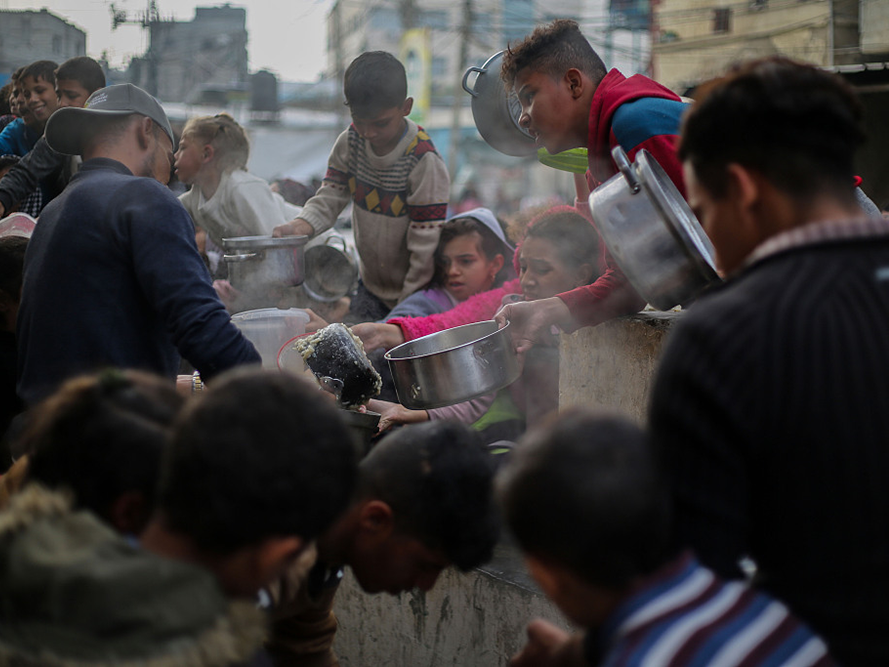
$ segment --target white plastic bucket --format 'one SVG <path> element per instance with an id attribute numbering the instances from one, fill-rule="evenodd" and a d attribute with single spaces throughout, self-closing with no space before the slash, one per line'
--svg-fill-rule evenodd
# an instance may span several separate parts
<path id="1" fill-rule="evenodd" d="M 232 316 L 232 321 L 254 345 L 261 356 L 263 368 L 274 370 L 278 370 L 277 359 L 278 353 L 284 343 L 296 336 L 303 334 L 310 317 L 304 310 L 293 308 L 289 309 L 263 308 L 241 312 Z"/>

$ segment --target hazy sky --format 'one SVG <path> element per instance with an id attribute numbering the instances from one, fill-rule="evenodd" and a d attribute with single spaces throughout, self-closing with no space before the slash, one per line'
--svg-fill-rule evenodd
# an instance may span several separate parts
<path id="1" fill-rule="evenodd" d="M 229 4 L 246 8 L 247 18 L 249 67 L 252 72 L 264 68 L 274 71 L 284 80 L 313 81 L 326 66 L 326 14 L 333 0 L 234 0 Z M 127 62 L 131 55 L 144 53 L 147 48 L 147 31 L 137 25 L 125 24 L 112 31 L 111 24 L 110 0 L 0 0 L 0 9 L 39 9 L 44 7 L 87 32 L 87 56 L 98 57 L 105 50 L 112 65 L 119 66 Z M 161 17 L 187 21 L 194 18 L 194 8 L 221 5 L 222 1 L 195 2 L 191 0 L 156 0 Z M 127 10 L 130 19 L 136 19 L 147 10 L 148 0 L 114 0 L 116 10 Z"/>

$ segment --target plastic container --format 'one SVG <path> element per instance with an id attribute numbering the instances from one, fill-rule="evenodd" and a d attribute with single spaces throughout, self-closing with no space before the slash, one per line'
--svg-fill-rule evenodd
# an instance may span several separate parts
<path id="1" fill-rule="evenodd" d="M 240 312 L 232 316 L 232 321 L 254 345 L 261 356 L 263 368 L 274 370 L 278 369 L 277 359 L 279 351 L 285 342 L 303 333 L 311 317 L 304 310 L 295 308 L 289 309 L 264 308 Z"/>

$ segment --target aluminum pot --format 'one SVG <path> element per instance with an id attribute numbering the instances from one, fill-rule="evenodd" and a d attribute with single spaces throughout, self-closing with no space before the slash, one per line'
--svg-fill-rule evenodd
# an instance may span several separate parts
<path id="1" fill-rule="evenodd" d="M 355 261 L 347 247 L 345 239 L 339 236 L 330 236 L 325 243 L 311 246 L 305 249 L 305 281 L 302 287 L 312 299 L 322 302 L 334 302 L 350 293 L 358 277 L 358 269 Z M 343 245 L 341 249 L 330 244 L 336 240 Z"/>
<path id="2" fill-rule="evenodd" d="M 500 76 L 500 69 L 504 51 L 500 51 L 489 58 L 482 67 L 469 67 L 464 74 L 462 81 L 462 88 L 472 96 L 471 107 L 475 124 L 484 141 L 498 151 L 511 156 L 525 156 L 536 154 L 537 148 L 534 137 L 525 129 L 520 127 L 521 105 L 514 91 L 507 91 Z M 473 86 L 469 88 L 468 79 L 472 73 L 477 74 Z"/>
<path id="3" fill-rule="evenodd" d="M 362 457 L 368 453 L 372 447 L 372 441 L 377 432 L 378 425 L 381 418 L 381 414 L 372 411 L 360 412 L 345 409 L 341 409 L 340 413 L 345 423 L 352 435 L 358 449 L 358 454 Z"/>
<path id="4" fill-rule="evenodd" d="M 224 252 L 223 259 L 228 266 L 229 281 L 238 290 L 254 290 L 261 287 L 272 286 L 288 287 L 303 284 L 305 271 L 304 247 L 308 240 L 308 236 L 290 236 L 279 238 L 268 236 L 243 236 L 222 239 Z"/>
<path id="5" fill-rule="evenodd" d="M 491 393 L 512 383 L 519 377 L 521 370 L 509 333 L 509 325 L 499 330 L 495 321 L 490 320 L 461 326 L 434 333 L 400 345 L 388 351 L 385 356 L 391 370 L 399 402 L 408 408 L 417 409 L 435 408 L 458 403 Z"/>
<path id="6" fill-rule="evenodd" d="M 618 146 L 611 152 L 620 172 L 595 189 L 589 196 L 590 209 L 597 228 L 609 251 L 636 291 L 654 308 L 668 310 L 677 305 L 686 305 L 695 299 L 704 288 L 721 280 L 716 272 L 713 246 L 687 203 L 664 171 L 648 152 L 643 149 L 637 155 L 635 162 L 630 163 L 625 152 Z"/>

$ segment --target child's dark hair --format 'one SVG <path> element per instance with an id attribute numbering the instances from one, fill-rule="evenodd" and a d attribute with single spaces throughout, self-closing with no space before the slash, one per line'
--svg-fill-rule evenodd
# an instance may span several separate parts
<path id="1" fill-rule="evenodd" d="M 0 289 L 15 301 L 19 300 L 22 283 L 23 262 L 28 243 L 28 238 L 12 235 L 0 238 Z M 3 169 L 2 156 L 0 160 L 0 169 Z"/>
<path id="2" fill-rule="evenodd" d="M 27 66 L 21 66 L 14 71 L 9 79 L 13 82 L 19 82 Z"/>
<path id="3" fill-rule="evenodd" d="M 12 94 L 13 86 L 13 81 L 10 79 L 0 90 L 0 116 L 11 114 L 11 109 L 9 104 L 9 100 Z"/>
<path id="4" fill-rule="evenodd" d="M 451 563 L 464 572 L 489 560 L 499 535 L 499 521 L 493 496 L 493 474 L 489 456 L 478 433 L 462 423 L 441 420 L 406 426 L 387 436 L 376 445 L 360 464 L 358 498 L 363 499 L 379 499 L 388 504 L 393 512 L 396 530 L 423 543 L 427 548 L 443 552 Z"/>
<path id="5" fill-rule="evenodd" d="M 599 415 L 588 408 L 573 408 L 549 419 L 524 437 L 498 478 L 498 490 L 506 523 L 526 553 L 564 566 L 594 585 L 617 589 L 627 586 L 635 577 L 652 572 L 668 560 L 672 552 L 670 497 L 644 432 L 624 417 Z"/>
<path id="6" fill-rule="evenodd" d="M 66 488 L 73 493 L 74 506 L 90 510 L 109 522 L 113 503 L 127 492 L 139 492 L 145 500 L 145 521 L 153 507 L 163 451 L 170 428 L 184 401 L 169 380 L 139 371 L 110 369 L 95 375 L 71 379 L 36 408 L 21 442 L 22 449 L 30 455 L 26 479 L 51 488 Z"/>
<path id="7" fill-rule="evenodd" d="M 851 201 L 854 196 L 854 153 L 864 139 L 862 124 L 863 108 L 850 85 L 838 75 L 780 56 L 740 63 L 722 77 L 698 87 L 696 102 L 684 117 L 678 151 L 681 161 L 690 161 L 698 180 L 716 197 L 722 197 L 727 187 L 726 168 L 729 163 L 736 163 L 760 173 L 782 190 L 799 201 L 805 201 L 817 193 L 827 191 Z"/>
<path id="8" fill-rule="evenodd" d="M 79 83 L 91 93 L 106 86 L 105 74 L 100 64 L 92 58 L 85 56 L 78 56 L 69 59 L 62 63 L 55 72 L 56 79 L 75 81 Z"/>
<path id="9" fill-rule="evenodd" d="M 503 283 L 509 271 L 511 257 L 507 257 L 508 249 L 504 242 L 499 238 L 485 225 L 473 218 L 469 217 L 462 218 L 458 217 L 445 223 L 441 228 L 441 233 L 434 257 L 435 261 L 435 267 L 433 277 L 429 283 L 429 287 L 443 287 L 447 281 L 447 268 L 442 257 L 445 246 L 453 239 L 476 232 L 482 237 L 479 249 L 486 260 L 491 261 L 499 254 L 504 256 L 504 265 L 495 277 L 492 287 L 496 287 Z"/>
<path id="10" fill-rule="evenodd" d="M 517 44 L 509 46 L 504 53 L 501 68 L 501 78 L 509 89 L 513 88 L 516 77 L 520 71 L 527 68 L 544 73 L 553 78 L 561 78 L 568 69 L 577 68 L 585 74 L 596 84 L 605 76 L 607 70 L 602 60 L 581 32 L 576 21 L 568 19 L 558 19 L 547 25 L 536 28 L 531 34 Z"/>
<path id="11" fill-rule="evenodd" d="M 317 387 L 294 375 L 241 368 L 215 379 L 204 393 L 189 404 L 177 420 L 163 465 L 158 504 L 164 520 L 170 529 L 191 539 L 198 548 L 208 553 L 225 556 L 274 536 L 298 536 L 307 541 L 317 538 L 348 505 L 357 475 L 357 450 L 337 408 L 317 391 Z"/>
<path id="12" fill-rule="evenodd" d="M 55 85 L 55 72 L 59 66 L 56 62 L 48 60 L 38 60 L 27 65 L 23 70 L 21 76 L 22 79 L 29 77 L 36 79 L 34 80 L 42 79 L 47 83 L 51 85 Z"/>
<path id="13" fill-rule="evenodd" d="M 402 105 L 407 97 L 407 80 L 405 68 L 393 55 L 382 51 L 372 51 L 361 54 L 347 68 L 344 78 L 344 90 L 345 102 L 354 116 L 366 118 L 374 117 L 384 110 Z"/>
<path id="14" fill-rule="evenodd" d="M 542 214 L 528 226 L 525 238 L 538 238 L 547 240 L 555 246 L 561 260 L 571 268 L 577 268 L 586 263 L 590 264 L 594 276 L 598 274 L 597 268 L 600 249 L 598 233 L 589 221 L 571 207 L 561 206 Z"/>

